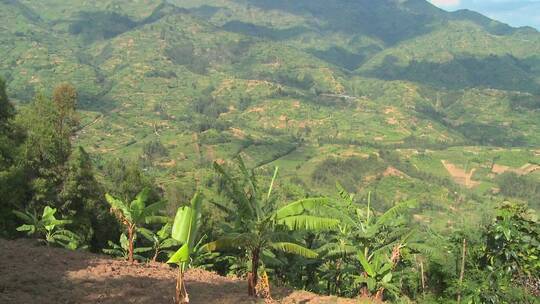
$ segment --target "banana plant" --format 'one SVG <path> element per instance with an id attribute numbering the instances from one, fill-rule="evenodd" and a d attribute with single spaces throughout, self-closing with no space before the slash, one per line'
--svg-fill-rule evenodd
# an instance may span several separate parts
<path id="1" fill-rule="evenodd" d="M 199 240 L 194 247 L 191 254 L 190 266 L 196 267 L 201 269 L 210 270 L 213 268 L 217 260 L 219 259 L 220 255 L 218 252 L 210 252 L 205 249 L 204 246 L 208 238 L 208 237 L 205 233 Z"/>
<path id="2" fill-rule="evenodd" d="M 12 211 L 16 216 L 26 223 L 20 226 L 15 230 L 22 232 L 26 232 L 28 236 L 39 236 L 38 240 L 43 242 L 48 245 L 57 244 L 68 249 L 75 250 L 80 244 L 80 238 L 74 233 L 62 227 L 72 223 L 72 220 L 58 219 L 55 216 L 57 209 L 46 206 L 43 211 L 43 212 L 40 218 L 34 213 L 26 212 L 22 212 L 15 210 Z"/>
<path id="3" fill-rule="evenodd" d="M 158 231 L 154 233 L 154 232 L 148 229 L 142 227 L 137 230 L 140 234 L 150 242 L 151 242 L 152 246 L 150 249 L 154 252 L 152 259 L 153 262 L 156 262 L 161 254 L 164 253 L 169 257 L 175 252 L 172 248 L 180 246 L 179 242 L 173 238 L 171 236 L 172 225 L 169 223 L 167 223 Z"/>
<path id="4" fill-rule="evenodd" d="M 395 283 L 395 267 L 399 258 L 396 254 L 400 249 L 396 246 L 390 257 L 384 254 L 374 254 L 366 257 L 363 252 L 359 252 L 357 256 L 364 270 L 363 274 L 355 277 L 356 284 L 364 285 L 361 291 L 361 296 L 367 298 L 371 298 L 382 303 L 385 290 L 394 295 L 398 295 L 400 290 L 398 286 Z"/>
<path id="5" fill-rule="evenodd" d="M 196 246 L 195 241 L 199 230 L 201 214 L 202 196 L 197 192 L 192 199 L 190 205 L 181 207 L 177 210 L 172 229 L 172 238 L 177 241 L 182 245 L 170 258 L 166 263 L 178 265 L 178 272 L 176 285 L 175 302 L 177 304 L 182 304 L 189 303 L 189 297 L 184 278 L 184 274 L 190 262 L 190 256 Z"/>
<path id="6" fill-rule="evenodd" d="M 111 207 L 111 211 L 125 228 L 127 233 L 128 243 L 128 262 L 134 262 L 134 243 L 137 229 L 141 227 L 143 224 L 160 223 L 166 223 L 167 217 L 157 215 L 155 214 L 164 207 L 164 201 L 153 203 L 147 206 L 147 202 L 149 198 L 150 190 L 148 189 L 143 189 L 130 204 L 126 203 L 108 194 L 105 195 L 107 201 Z"/>
<path id="7" fill-rule="evenodd" d="M 111 241 L 108 241 L 109 248 L 101 249 L 104 253 L 112 256 L 121 258 L 128 261 L 129 255 L 129 242 L 127 236 L 122 232 L 119 239 L 119 243 L 117 244 Z M 140 247 L 138 248 L 134 248 L 133 253 L 134 259 L 141 261 L 145 260 L 145 256 L 139 255 L 148 252 L 152 250 L 152 248 L 146 247 Z"/>
<path id="8" fill-rule="evenodd" d="M 309 211 L 318 211 L 323 206 L 328 206 L 331 202 L 326 198 L 315 198 L 303 199 L 289 204 L 281 208 L 276 208 L 276 200 L 272 193 L 278 170 L 276 166 L 267 192 L 258 187 L 254 172 L 246 168 L 242 158 L 238 155 L 237 160 L 240 175 L 233 177 L 220 165 L 214 162 L 214 168 L 222 178 L 225 194 L 230 200 L 229 206 L 214 202 L 221 210 L 225 211 L 232 222 L 226 234 L 216 240 L 205 245 L 206 249 L 210 251 L 233 249 L 241 249 L 248 253 L 251 264 L 251 271 L 248 275 L 248 295 L 257 297 L 258 272 L 262 255 L 269 250 L 293 254 L 309 258 L 317 258 L 317 253 L 297 243 L 289 231 L 306 230 L 330 230 L 336 228 L 339 223 L 338 219 L 313 215 Z"/>
<path id="9" fill-rule="evenodd" d="M 326 238 L 325 243 L 318 250 L 329 265 L 326 267 L 335 270 L 334 273 L 329 273 L 327 277 L 327 286 L 332 287 L 334 292 L 339 292 L 341 288 L 340 284 L 345 283 L 347 278 L 355 279 L 360 283 L 370 283 L 366 291 L 365 287 L 362 292 L 368 291 L 371 295 L 372 281 L 379 283 L 383 282 L 383 277 L 377 271 L 373 273 L 365 270 L 364 263 L 360 263 L 365 275 L 358 276 L 358 270 L 352 271 L 347 265 L 356 261 L 355 255 L 364 257 L 366 261 L 377 262 L 370 268 L 378 270 L 383 260 L 382 256 L 395 249 L 400 249 L 394 254 L 402 254 L 401 249 L 407 248 L 407 252 L 413 249 L 417 252 L 421 245 L 412 237 L 414 233 L 404 225 L 403 214 L 406 210 L 416 206 L 416 201 L 412 200 L 398 203 L 382 214 L 377 214 L 371 207 L 371 194 L 368 193 L 366 206 L 362 206 L 355 202 L 354 195 L 349 193 L 338 183 L 337 187 L 340 199 L 334 203 L 340 207 L 336 209 L 330 208 L 324 212 L 340 220 L 339 228 L 336 233 Z M 386 288 L 374 290 L 376 295 L 382 297 L 384 289 L 391 293 L 394 289 L 390 286 Z"/>

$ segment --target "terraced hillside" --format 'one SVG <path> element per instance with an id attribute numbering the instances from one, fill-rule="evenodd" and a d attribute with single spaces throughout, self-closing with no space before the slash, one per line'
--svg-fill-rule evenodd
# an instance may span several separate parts
<path id="1" fill-rule="evenodd" d="M 86 147 L 102 170 L 106 160 L 115 157 L 139 159 L 148 172 L 156 177 L 166 191 L 174 187 L 190 192 L 194 179 L 206 185 L 211 185 L 211 163 L 226 161 L 241 153 L 249 165 L 269 171 L 276 164 L 282 168 L 281 190 L 285 195 L 302 196 L 308 192 L 333 193 L 336 180 L 361 196 L 371 190 L 375 205 L 382 210 L 397 201 L 413 197 L 423 202 L 416 218 L 443 230 L 479 217 L 490 209 L 490 203 L 511 196 L 535 202 L 540 195 L 540 170 L 540 33 L 531 28 L 513 28 L 470 11 L 445 12 L 422 0 L 295 1 L 275 0 L 136 0 L 70 1 L 0 0 L 0 75 L 7 80 L 8 92 L 23 107 L 38 91 L 47 94 L 59 82 L 72 82 L 79 91 L 83 126 L 77 134 L 77 142 Z M 524 193 L 513 193 L 508 185 L 514 182 L 534 185 Z"/>

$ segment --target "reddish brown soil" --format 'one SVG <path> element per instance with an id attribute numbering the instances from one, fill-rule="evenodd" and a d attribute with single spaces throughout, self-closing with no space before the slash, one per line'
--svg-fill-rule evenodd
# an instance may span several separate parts
<path id="1" fill-rule="evenodd" d="M 132 265 L 124 261 L 111 259 L 105 256 L 82 252 L 75 252 L 62 249 L 39 246 L 30 240 L 5 241 L 0 239 L 0 304 L 53 303 L 57 304 L 80 303 L 172 303 L 176 271 L 163 264 L 138 264 Z M 191 302 L 196 304 L 217 303 L 229 304 L 238 303 L 265 303 L 246 296 L 247 286 L 243 280 L 223 277 L 203 270 L 194 269 L 185 274 Z M 318 296 L 308 292 L 279 289 L 272 292 L 276 303 L 332 303 L 353 304 L 355 300 Z"/>

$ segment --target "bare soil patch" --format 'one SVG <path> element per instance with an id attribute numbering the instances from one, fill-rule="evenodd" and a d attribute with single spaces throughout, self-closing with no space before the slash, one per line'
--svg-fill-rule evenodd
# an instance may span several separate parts
<path id="1" fill-rule="evenodd" d="M 172 303 L 175 284 L 175 270 L 164 264 L 138 264 L 132 265 L 124 261 L 112 259 L 102 255 L 38 246 L 35 241 L 27 240 L 7 241 L 0 238 L 0 303 L 10 304 L 41 303 L 47 304 L 80 303 L 103 303 L 107 304 L 120 303 Z M 216 303 L 230 304 L 237 303 L 264 303 L 264 301 L 247 297 L 247 287 L 245 281 L 235 278 L 223 277 L 213 273 L 193 268 L 186 275 L 187 282 L 191 303 L 209 304 Z M 276 289 L 272 291 L 276 303 L 334 303 L 353 304 L 355 300 L 320 296 L 308 292 L 283 289 Z"/>
<path id="2" fill-rule="evenodd" d="M 393 176 L 403 178 L 407 178 L 408 176 L 403 172 L 394 167 L 390 166 L 383 172 L 383 176 L 387 177 L 388 176 Z"/>
<path id="3" fill-rule="evenodd" d="M 501 174 L 507 172 L 511 172 L 515 173 L 519 175 L 527 175 L 540 170 L 540 166 L 535 164 L 528 163 L 518 168 L 514 168 L 507 166 L 502 165 L 494 164 L 492 168 L 492 172 L 496 174 Z"/>
<path id="4" fill-rule="evenodd" d="M 472 180 L 472 177 L 477 169 L 473 169 L 467 172 L 463 169 L 462 169 L 451 163 L 445 160 L 440 160 L 453 179 L 456 183 L 468 188 L 472 188 L 480 184 L 480 182 Z"/>

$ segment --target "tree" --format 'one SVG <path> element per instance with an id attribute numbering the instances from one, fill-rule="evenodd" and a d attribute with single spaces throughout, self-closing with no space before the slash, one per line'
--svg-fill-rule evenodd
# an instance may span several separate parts
<path id="1" fill-rule="evenodd" d="M 67 138 L 71 137 L 78 123 L 78 119 L 76 110 L 78 94 L 75 88 L 71 84 L 66 83 L 58 85 L 54 90 L 52 99 L 57 109 L 57 120 L 55 121 L 57 133 L 62 137 Z M 63 152 L 65 158 L 69 157 L 71 148 L 68 144 Z"/>
<path id="2" fill-rule="evenodd" d="M 0 77 L 0 129 L 4 129 L 9 122 L 10 118 L 11 120 L 15 114 L 15 110 L 13 106 L 9 100 L 7 95 L 6 88 L 4 80 Z"/>
<path id="3" fill-rule="evenodd" d="M 267 192 L 259 188 L 254 172 L 246 168 L 242 158 L 238 156 L 237 161 L 240 175 L 234 177 L 220 165 L 214 162 L 214 167 L 223 180 L 223 185 L 226 196 L 231 200 L 232 208 L 224 204 L 214 203 L 221 209 L 225 211 L 233 223 L 228 232 L 216 240 L 205 245 L 206 249 L 210 251 L 237 248 L 247 251 L 250 257 L 251 265 L 251 271 L 248 275 L 248 295 L 257 296 L 258 271 L 262 255 L 268 250 L 274 250 L 298 255 L 310 258 L 317 258 L 317 253 L 297 243 L 288 231 L 303 230 L 328 230 L 337 227 L 338 220 L 326 217 L 310 215 L 310 211 L 329 205 L 329 200 L 325 198 L 319 198 L 303 199 L 289 204 L 278 209 L 272 192 L 278 170 L 276 168 Z"/>
<path id="4" fill-rule="evenodd" d="M 527 276 L 534 277 L 540 280 L 540 223 L 535 212 L 524 204 L 506 202 L 498 208 L 496 218 L 487 228 L 485 233 L 486 239 L 486 246 L 484 258 L 488 267 L 495 270 L 500 270 L 514 277 Z"/>
<path id="5" fill-rule="evenodd" d="M 90 242 L 94 249 L 101 248 L 105 245 L 110 235 L 114 234 L 118 229 L 111 217 L 108 211 L 107 205 L 103 200 L 103 188 L 96 179 L 94 174 L 94 170 L 90 156 L 82 147 L 78 147 L 71 155 L 66 165 L 66 173 L 58 196 L 61 203 L 61 208 L 67 212 L 74 220 L 74 229 L 79 235 L 84 236 L 85 240 Z"/>
<path id="6" fill-rule="evenodd" d="M 167 220 L 165 217 L 156 215 L 156 213 L 164 207 L 164 202 L 162 201 L 147 205 L 150 192 L 150 190 L 146 188 L 140 192 L 132 202 L 128 204 L 108 194 L 105 195 L 107 201 L 111 207 L 111 211 L 125 228 L 127 232 L 129 246 L 128 257 L 129 262 L 133 262 L 134 244 L 137 228 L 145 224 L 164 222 Z"/>
<path id="7" fill-rule="evenodd" d="M 22 151 L 23 165 L 25 169 L 26 178 L 29 184 L 31 195 L 30 206 L 36 208 L 48 205 L 58 206 L 59 201 L 57 197 L 65 174 L 64 165 L 67 160 L 66 151 L 70 150 L 70 136 L 58 133 L 56 128 L 59 117 L 58 110 L 55 105 L 51 100 L 40 94 L 36 96 L 31 105 L 23 109 L 17 120 L 18 124 L 26 131 L 26 136 Z"/>
<path id="8" fill-rule="evenodd" d="M 11 188 L 9 195 L 2 195 L 12 205 L 11 209 L 39 209 L 49 206 L 54 207 L 64 214 L 69 213 L 62 205 L 62 200 L 59 196 L 67 174 L 65 166 L 71 153 L 71 140 L 72 132 L 62 132 L 60 127 L 67 118 L 76 116 L 73 97 L 76 93 L 72 88 L 69 94 L 59 94 L 65 90 L 55 90 L 55 101 L 52 100 L 39 93 L 29 106 L 23 108 L 12 124 L 10 119 L 13 115 L 12 107 L 2 105 L 2 112 L 1 116 L 9 121 L 0 119 L 0 148 L 2 156 L 0 160 L 0 172 L 2 171 L 4 155 L 12 154 L 5 166 L 11 166 L 6 174 L 0 174 L 1 183 Z M 7 102 L 3 81 L 0 85 L 0 103 L 3 104 Z M 3 140 L 3 130 L 10 134 L 10 140 Z M 19 152 L 16 144 L 18 140 L 23 141 Z M 0 185 L 0 192 L 3 194 L 7 191 Z M 3 153 L 4 147 L 8 148 L 11 153 Z M 15 166 L 15 154 L 18 158 Z M 74 104 L 70 107 L 64 104 Z"/>
<path id="9" fill-rule="evenodd" d="M 192 198 L 190 206 L 184 206 L 179 208 L 176 214 L 172 230 L 172 237 L 183 245 L 171 257 L 166 263 L 176 264 L 179 266 L 177 279 L 175 301 L 176 304 L 182 304 L 189 303 L 189 298 L 185 284 L 184 277 L 184 273 L 189 263 L 191 254 L 194 250 L 196 244 L 195 243 L 200 225 L 202 198 L 199 193 L 195 193 L 194 197 Z"/>
<path id="10" fill-rule="evenodd" d="M 15 114 L 15 109 L 8 99 L 6 91 L 5 83 L 0 77 L 0 196 L 2 199 L 0 202 L 0 236 L 7 236 L 15 228 L 14 217 L 10 211 L 15 208 L 21 208 L 19 202 L 22 201 L 25 194 L 24 180 L 21 170 L 16 164 L 18 154 L 18 148 L 24 136 L 16 127 L 13 122 L 13 118 Z"/>
<path id="11" fill-rule="evenodd" d="M 538 287 L 540 268 L 539 256 L 540 244 L 540 230 L 537 217 L 534 211 L 527 208 L 525 204 L 510 202 L 504 202 L 497 209 L 496 215 L 492 222 L 484 227 L 476 227 L 472 230 L 460 231 L 453 234 L 450 239 L 452 246 L 449 251 L 452 252 L 458 262 L 453 264 L 459 265 L 452 275 L 444 279 L 448 280 L 438 284 L 449 287 L 445 292 L 451 295 L 461 295 L 463 303 L 537 303 L 539 294 Z M 466 240 L 466 253 L 463 247 L 463 240 Z"/>

